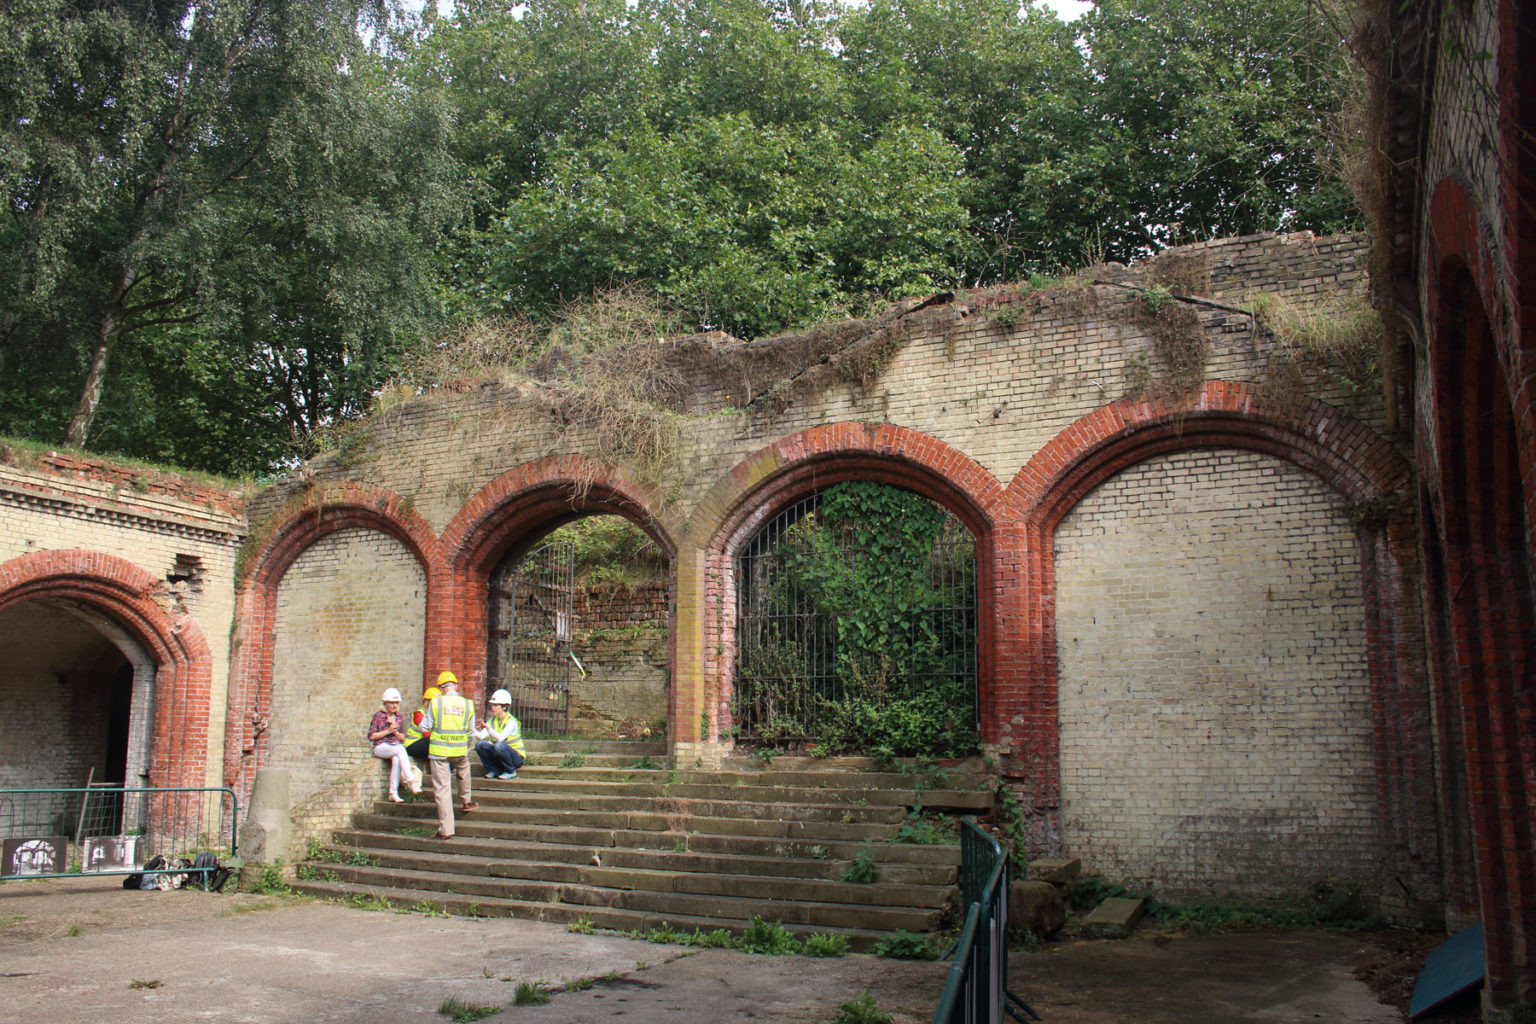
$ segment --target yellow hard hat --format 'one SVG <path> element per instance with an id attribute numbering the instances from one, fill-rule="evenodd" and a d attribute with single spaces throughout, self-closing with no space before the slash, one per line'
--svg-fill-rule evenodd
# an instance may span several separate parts
<path id="1" fill-rule="evenodd" d="M 441 687 L 450 683 L 457 685 L 458 680 L 455 674 L 451 671 L 442 671 L 437 678 L 437 686 Z"/>
<path id="2" fill-rule="evenodd" d="M 429 701 L 438 697 L 441 696 L 440 690 L 435 686 L 427 688 L 424 692 L 423 697 L 423 701 Z"/>

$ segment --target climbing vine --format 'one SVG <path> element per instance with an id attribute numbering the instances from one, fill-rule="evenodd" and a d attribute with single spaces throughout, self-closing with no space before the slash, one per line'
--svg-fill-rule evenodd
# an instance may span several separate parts
<path id="1" fill-rule="evenodd" d="M 765 621 L 772 623 L 764 641 L 744 651 L 737 679 L 750 712 L 749 732 L 768 743 L 794 738 L 809 740 L 830 751 L 869 751 L 884 747 L 897 756 L 946 756 L 974 749 L 974 556 L 968 542 L 958 547 L 945 541 L 946 527 L 954 528 L 944 510 L 917 495 L 876 482 L 853 482 L 823 491 L 820 506 L 786 531 L 771 558 Z M 830 672 L 812 670 L 830 661 Z"/>

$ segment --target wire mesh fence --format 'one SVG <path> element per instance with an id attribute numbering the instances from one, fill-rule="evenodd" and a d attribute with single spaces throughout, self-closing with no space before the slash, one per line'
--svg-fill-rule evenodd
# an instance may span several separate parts
<path id="1" fill-rule="evenodd" d="M 80 788 L 0 789 L 0 879 L 58 877 L 67 875 L 140 873 L 144 864 L 157 856 L 164 857 L 170 867 L 207 853 L 227 865 L 237 857 L 238 801 L 229 788 L 91 786 Z"/>

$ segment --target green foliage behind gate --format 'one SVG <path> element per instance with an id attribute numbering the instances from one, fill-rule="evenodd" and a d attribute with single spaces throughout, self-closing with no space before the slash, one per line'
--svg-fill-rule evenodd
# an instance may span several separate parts
<path id="1" fill-rule="evenodd" d="M 967 531 L 940 507 L 910 492 L 868 481 L 834 486 L 784 513 L 760 532 L 738 562 L 740 593 L 737 723 L 744 738 L 770 742 L 804 739 L 831 751 L 887 751 L 899 756 L 944 755 L 969 751 L 975 743 L 975 544 Z"/>

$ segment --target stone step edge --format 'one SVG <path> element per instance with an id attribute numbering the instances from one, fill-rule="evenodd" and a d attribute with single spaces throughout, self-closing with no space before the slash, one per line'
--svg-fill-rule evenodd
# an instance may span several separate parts
<path id="1" fill-rule="evenodd" d="M 830 857 L 824 859 L 808 853 L 811 859 L 853 860 L 868 846 L 878 863 L 920 863 L 942 853 L 958 861 L 959 845 L 895 843 L 865 838 L 835 839 L 813 834 L 798 836 L 759 836 L 738 834 L 576 826 L 556 826 L 502 822 L 496 823 L 466 817 L 457 823 L 460 833 L 482 841 L 538 842 L 561 846 L 604 849 L 621 846 L 642 849 L 667 849 L 653 841 L 669 837 L 684 844 L 681 852 L 717 854 L 725 852 L 708 845 L 728 845 L 754 849 L 793 846 L 825 849 Z M 394 814 L 365 813 L 354 815 L 354 825 L 369 831 L 407 835 L 398 831 L 400 822 L 421 822 L 406 827 L 427 829 L 426 836 L 436 829 L 434 816 L 399 817 Z M 516 833 L 537 828 L 536 839 L 522 839 Z M 696 848 L 695 842 L 707 844 Z"/>
<path id="2" fill-rule="evenodd" d="M 503 917 L 568 925 L 589 922 L 590 928 L 627 935 L 668 928 L 691 935 L 696 929 L 707 933 L 721 929 L 738 936 L 750 926 L 750 921 L 629 910 L 622 908 L 581 907 L 567 904 L 546 904 L 489 897 L 475 898 L 429 890 L 390 888 L 350 883 L 297 880 L 290 885 L 293 890 L 309 895 L 356 905 L 355 898 L 374 897 L 390 905 L 396 913 L 421 912 L 415 908 L 427 903 L 437 912 L 466 917 Z M 841 935 L 848 939 L 853 952 L 866 952 L 890 933 L 880 931 L 837 927 L 815 927 L 780 923 L 788 931 L 800 937 L 820 934 Z"/>
<path id="3" fill-rule="evenodd" d="M 662 847 L 595 847 L 590 844 L 564 844 L 537 842 L 517 845 L 518 860 L 531 864 L 580 866 L 590 860 L 592 853 L 620 855 L 615 865 L 645 870 L 646 866 L 620 863 L 626 859 L 660 863 L 672 862 L 663 870 L 738 875 L 759 875 L 766 878 L 828 880 L 852 863 L 853 858 L 824 857 L 820 858 L 781 857 L 723 852 L 678 850 Z M 356 851 L 388 850 L 392 852 L 439 853 L 439 840 L 393 832 L 352 829 L 339 831 L 325 848 L 345 859 Z M 940 879 L 935 881 L 900 879 L 893 884 L 952 887 L 960 871 L 957 857 L 928 860 L 876 860 L 879 871 Z M 494 860 L 506 860 L 495 839 L 479 839 L 465 834 L 458 849 L 465 852 L 461 855 Z M 955 847 L 933 847 L 953 852 Z"/>
<path id="4" fill-rule="evenodd" d="M 876 879 L 868 883 L 857 883 L 838 878 L 788 877 L 714 871 L 693 871 L 654 867 L 598 863 L 544 862 L 457 852 L 445 847 L 437 850 L 388 850 L 374 847 L 373 866 L 394 870 L 413 870 L 456 877 L 509 879 L 551 884 L 574 884 L 599 888 L 755 899 L 718 890 L 733 885 L 766 892 L 793 880 L 798 897 L 805 896 L 814 902 L 868 906 L 934 908 L 946 905 L 955 891 L 954 885 L 936 885 Z M 552 874 L 568 874 L 572 877 L 541 878 L 533 869 L 541 866 L 565 869 Z M 305 861 L 318 870 L 351 865 L 344 861 Z M 825 898 L 832 894 L 843 898 Z"/>
<path id="5" fill-rule="evenodd" d="M 644 906 L 624 905 L 628 902 L 673 901 L 698 909 L 682 912 L 702 919 L 747 922 L 751 917 L 776 918 L 775 908 L 789 906 L 802 916 L 829 915 L 841 919 L 866 920 L 866 930 L 907 931 L 934 931 L 920 922 L 937 922 L 945 916 L 941 907 L 886 906 L 811 900 L 778 901 L 749 896 L 684 893 L 643 889 L 621 889 L 585 883 L 528 883 L 550 889 L 553 898 L 540 900 L 523 897 L 457 891 L 447 885 L 440 889 L 422 888 L 442 881 L 457 882 L 466 888 L 496 888 L 499 882 L 509 886 L 528 882 L 523 879 L 503 879 L 492 876 L 443 875 L 429 871 L 340 864 L 328 866 L 333 879 L 304 879 L 300 881 L 346 882 L 348 874 L 352 884 L 442 892 L 458 896 L 473 896 L 479 899 L 503 899 L 541 905 L 648 911 Z M 388 876 L 389 882 L 361 880 L 371 873 Z M 836 926 L 803 921 L 806 928 L 823 929 Z M 868 919 L 887 921 L 887 928 L 867 925 Z M 748 913 L 716 912 L 717 907 L 728 911 L 746 909 Z"/>

